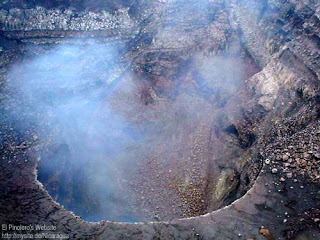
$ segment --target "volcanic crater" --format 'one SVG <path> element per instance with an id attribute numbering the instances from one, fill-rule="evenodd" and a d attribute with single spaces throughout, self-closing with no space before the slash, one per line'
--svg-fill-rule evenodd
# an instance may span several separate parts
<path id="1" fill-rule="evenodd" d="M 32 1 L 7 1 L 1 3 L 0 17 L 1 111 L 1 206 L 0 220 L 5 223 L 28 224 L 43 223 L 56 225 L 59 232 L 67 233 L 74 239 L 188 239 L 279 239 L 317 239 L 319 225 L 319 137 L 320 102 L 319 97 L 320 53 L 319 49 L 320 7 L 316 1 L 262 1 L 258 3 L 250 0 L 230 1 L 112 1 L 108 4 L 103 1 L 78 3 L 65 0 L 39 3 Z"/>

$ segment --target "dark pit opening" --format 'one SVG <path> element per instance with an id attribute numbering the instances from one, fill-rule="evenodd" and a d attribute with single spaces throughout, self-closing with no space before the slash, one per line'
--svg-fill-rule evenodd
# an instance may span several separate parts
<path id="1" fill-rule="evenodd" d="M 160 34 L 154 30 L 153 18 L 141 22 L 141 30 L 129 39 L 118 33 L 115 40 L 106 33 L 92 32 L 94 40 L 90 39 L 75 40 L 71 38 L 82 34 L 76 31 L 28 32 L 27 36 L 31 44 L 20 43 L 21 57 L 8 74 L 8 87 L 12 92 L 11 116 L 17 120 L 16 127 L 26 126 L 25 134 L 38 144 L 36 148 L 41 157 L 37 167 L 38 173 L 37 178 L 44 188 L 56 202 L 88 221 L 108 220 L 126 222 L 159 221 L 198 216 L 222 208 L 245 194 L 252 185 L 260 169 L 259 154 L 255 148 L 256 138 L 242 106 L 251 100 L 251 93 L 245 86 L 245 81 L 261 70 L 245 49 L 237 35 L 230 29 L 216 28 L 214 21 L 227 21 L 219 7 L 203 5 L 196 1 L 189 4 L 184 2 L 164 8 Z M 20 32 L 14 33 L 8 37 L 21 37 Z M 63 33 L 66 39 L 54 39 Z M 188 47 L 189 41 L 196 46 Z M 188 44 L 184 48 L 178 44 Z"/>
<path id="2" fill-rule="evenodd" d="M 167 79 L 156 76 L 150 81 L 149 76 L 129 67 L 130 59 L 121 60 L 122 47 L 90 42 L 76 42 L 42 49 L 40 53 L 31 47 L 28 53 L 9 75 L 13 86 L 25 100 L 21 109 L 28 109 L 28 120 L 34 124 L 36 133 L 33 138 L 39 139 L 39 152 L 41 156 L 38 167 L 38 179 L 54 200 L 69 210 L 89 221 L 109 220 L 130 222 L 167 220 L 202 215 L 227 205 L 244 194 L 252 184 L 259 170 L 257 159 L 251 159 L 256 155 L 247 149 L 255 143 L 254 136 L 243 133 L 243 127 L 237 125 L 237 120 L 244 118 L 238 106 L 239 101 L 246 101 L 251 97 L 243 86 L 245 80 L 259 70 L 250 57 L 242 52 L 204 55 L 200 53 L 183 59 L 172 79 Z"/>

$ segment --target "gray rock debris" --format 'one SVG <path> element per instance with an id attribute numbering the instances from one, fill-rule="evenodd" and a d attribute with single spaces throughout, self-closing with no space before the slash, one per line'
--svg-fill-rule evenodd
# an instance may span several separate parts
<path id="1" fill-rule="evenodd" d="M 5 31 L 19 31 L 42 30 L 105 30 L 123 28 L 130 28 L 134 26 L 134 22 L 128 14 L 128 8 L 120 9 L 113 14 L 103 10 L 99 12 L 91 12 L 87 10 L 79 13 L 69 9 L 64 10 L 56 9 L 51 9 L 49 10 L 42 7 L 37 7 L 33 9 L 21 9 L 15 8 L 8 11 L 4 10 L 0 10 L 0 30 Z"/>

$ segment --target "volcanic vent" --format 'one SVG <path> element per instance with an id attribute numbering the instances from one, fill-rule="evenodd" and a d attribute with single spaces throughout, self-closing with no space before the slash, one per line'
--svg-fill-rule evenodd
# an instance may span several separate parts
<path id="1" fill-rule="evenodd" d="M 217 239 L 256 238 L 258 227 L 267 226 L 279 236 L 281 231 L 290 236 L 305 225 L 299 221 L 288 220 L 287 215 L 303 218 L 307 224 L 316 219 L 318 169 L 317 126 L 319 115 L 319 23 L 319 6 L 311 1 L 301 4 L 296 1 L 191 1 L 160 1 L 112 1 L 107 4 L 98 2 L 87 8 L 84 4 L 64 1 L 37 4 L 32 1 L 14 1 L 1 3 L 1 88 L 1 142 L 2 172 L 0 184 L 5 191 L 2 198 L 3 212 L 10 221 L 27 223 L 40 221 L 57 224 L 62 232 L 73 233 L 79 238 L 89 239 L 101 234 L 114 234 L 114 239 L 130 237 L 140 239 L 143 234 L 157 237 L 165 235 L 169 239 L 198 239 L 200 234 L 209 239 L 216 233 Z M 81 219 L 89 221 L 150 222 L 143 224 L 87 223 Z M 279 224 L 279 216 L 287 218 L 281 219 L 287 228 L 272 229 L 275 223 Z M 296 195 L 303 199 L 302 204 L 294 199 Z M 235 224 L 228 224 L 235 219 L 242 219 Z M 300 187 L 294 188 L 296 182 Z M 220 211 L 214 211 L 229 206 Z"/>
<path id="2" fill-rule="evenodd" d="M 246 92 L 240 92 L 244 80 L 255 70 L 255 66 L 238 52 L 233 54 L 206 56 L 200 54 L 181 61 L 181 71 L 172 79 L 165 79 L 163 74 L 153 79 L 158 82 L 156 88 L 149 83 L 149 79 L 129 70 L 120 76 L 116 76 L 111 84 L 104 84 L 105 76 L 115 74 L 102 71 L 104 66 L 111 68 L 104 56 L 100 63 L 97 56 L 90 57 L 97 49 L 99 55 L 104 45 L 90 45 L 70 50 L 84 53 L 77 59 L 69 59 L 65 62 L 59 58 L 57 64 L 52 56 L 48 73 L 45 67 L 39 70 L 46 78 L 52 74 L 51 69 L 55 69 L 53 82 L 59 82 L 57 78 L 63 78 L 63 83 L 70 84 L 69 72 L 65 76 L 65 69 L 73 68 L 73 64 L 85 71 L 75 77 L 76 84 L 62 88 L 58 84 L 57 91 L 51 83 L 49 91 L 41 81 L 41 89 L 46 89 L 43 96 L 38 88 L 34 94 L 47 99 L 51 92 L 56 109 L 51 109 L 52 115 L 50 126 L 55 128 L 57 132 L 52 134 L 57 136 L 45 138 L 50 140 L 40 162 L 38 178 L 56 201 L 88 220 L 98 220 L 107 219 L 123 221 L 157 220 L 196 216 L 226 205 L 242 194 L 259 171 L 248 172 L 242 170 L 255 162 L 245 152 L 255 141 L 253 133 L 240 138 L 241 130 L 230 123 L 230 119 L 240 118 L 239 102 L 247 100 Z M 78 87 L 79 80 L 87 76 L 89 81 Z M 246 174 L 250 174 L 248 183 L 241 182 Z M 95 83 L 91 80 L 100 75 L 104 77 Z M 158 60 L 158 64 L 174 64 Z M 54 54 L 61 50 L 53 49 Z M 239 190 L 240 184 L 243 189 Z"/>
<path id="3" fill-rule="evenodd" d="M 259 172 L 258 159 L 252 159 L 248 149 L 255 143 L 255 136 L 247 129 L 234 126 L 243 118 L 240 104 L 250 99 L 250 94 L 244 88 L 244 82 L 260 69 L 242 46 L 236 33 L 229 24 L 226 12 L 220 12 L 220 5 L 179 2 L 157 7 L 159 12 L 148 20 L 133 39 L 109 43 L 92 39 L 77 39 L 57 44 L 35 46 L 29 45 L 19 61 L 8 74 L 10 88 L 19 93 L 15 100 L 26 116 L 22 124 L 26 122 L 34 127 L 34 139 L 38 140 L 40 160 L 38 168 L 38 179 L 54 200 L 86 220 L 143 221 L 148 220 L 153 221 L 196 216 L 212 211 L 228 204 L 244 194 Z"/>

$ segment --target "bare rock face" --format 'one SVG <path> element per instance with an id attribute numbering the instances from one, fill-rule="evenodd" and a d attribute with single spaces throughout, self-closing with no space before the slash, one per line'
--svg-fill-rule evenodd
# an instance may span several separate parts
<path id="1" fill-rule="evenodd" d="M 20 9 L 1 10 L 1 21 L 3 24 L 2 31 L 22 31 L 39 30 L 37 31 L 46 30 L 58 30 L 56 29 L 65 30 L 101 30 L 121 28 L 131 28 L 134 24 L 130 18 L 128 13 L 128 9 L 119 9 L 115 14 L 105 11 L 97 13 L 87 11 L 79 14 L 71 10 L 65 10 L 65 11 L 48 9 L 37 7 L 38 8 L 22 10 Z"/>
<path id="2" fill-rule="evenodd" d="M 39 4 L 32 1 L 5 1 L 0 11 L 1 45 L 0 51 L 1 79 L 1 127 L 0 222 L 6 224 L 35 226 L 36 224 L 53 225 L 55 229 L 39 231 L 45 234 L 66 234 L 72 239 L 286 239 L 319 239 L 320 163 L 319 95 L 320 55 L 320 6 L 318 1 L 248 1 L 158 1 L 117 1 L 76 4 L 70 1 L 55 1 Z M 88 127 L 77 119 L 69 118 L 66 125 L 53 117 L 59 114 L 47 106 L 57 106 L 73 95 L 78 103 L 88 101 L 75 113 L 90 117 L 92 126 Z M 54 79 L 53 84 L 43 84 L 29 95 L 18 95 L 12 85 L 15 80 L 10 75 L 23 80 L 20 84 L 36 79 Z M 60 72 L 61 64 L 72 70 L 76 64 L 82 70 L 74 76 L 76 85 L 54 85 L 66 76 Z M 75 65 L 59 61 L 59 47 L 61 43 L 76 49 L 70 56 Z M 87 222 L 83 220 L 101 220 L 129 221 L 142 221 L 147 223 Z M 107 111 L 117 114 L 116 122 L 126 122 L 124 126 L 112 125 L 113 119 L 108 117 Z M 106 47 L 118 50 L 109 63 Z M 119 148 L 109 142 L 121 142 L 134 134 L 134 142 L 127 140 Z M 60 98 L 42 99 L 42 94 L 51 96 L 52 90 Z M 114 136 L 104 130 L 111 126 L 118 135 Z M 106 199 L 104 192 L 111 188 L 115 190 Z M 34 108 L 36 101 L 44 103 L 40 108 Z M 97 124 L 101 124 L 100 135 L 95 132 Z M 24 69 L 31 69 L 29 77 L 25 77 Z M 37 234 L 39 230 L 29 230 L 23 233 Z M 35 60 L 48 57 L 46 64 Z M 105 188 L 96 187 L 100 182 L 106 182 Z M 99 110 L 89 111 L 93 103 Z M 104 67 L 115 65 L 109 72 Z M 107 96 L 103 100 L 92 96 Z M 92 180 L 100 176 L 102 181 Z M 16 233 L 9 229 L 7 233 Z"/>

